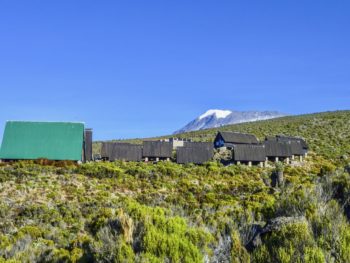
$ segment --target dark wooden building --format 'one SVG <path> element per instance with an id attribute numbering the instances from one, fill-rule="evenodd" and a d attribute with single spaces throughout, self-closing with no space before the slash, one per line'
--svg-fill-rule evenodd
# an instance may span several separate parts
<path id="1" fill-rule="evenodd" d="M 264 143 L 266 156 L 268 159 L 274 161 L 285 160 L 289 161 L 289 158 L 291 158 L 293 154 L 292 153 L 292 148 L 290 143 L 276 140 L 266 140 Z"/>
<path id="2" fill-rule="evenodd" d="M 294 156 L 304 156 L 307 154 L 308 150 L 308 146 L 305 140 L 301 138 L 297 137 L 286 136 L 280 135 L 278 135 L 274 137 L 266 137 L 265 140 L 268 141 L 272 141 L 285 142 L 290 144 L 291 146 L 292 156 L 294 159 Z"/>
<path id="3" fill-rule="evenodd" d="M 303 156 L 305 154 L 302 146 L 300 142 L 298 141 L 291 141 L 287 142 L 291 145 L 292 156 Z"/>
<path id="4" fill-rule="evenodd" d="M 145 161 L 152 160 L 158 161 L 161 160 L 169 160 L 172 156 L 173 147 L 171 142 L 159 141 L 144 141 L 143 144 L 143 156 L 145 159 Z"/>
<path id="5" fill-rule="evenodd" d="M 184 146 L 185 147 L 178 147 L 176 152 L 177 154 L 176 159 L 177 163 L 181 164 L 192 163 L 197 164 L 201 164 L 211 160 L 213 157 L 214 148 L 212 143 L 200 142 L 186 142 Z"/>
<path id="6" fill-rule="evenodd" d="M 254 135 L 250 134 L 241 133 L 235 132 L 218 132 L 218 133 L 214 141 L 214 146 L 215 148 L 226 147 L 231 148 L 235 145 L 246 144 L 259 144 L 258 140 Z"/>
<path id="7" fill-rule="evenodd" d="M 258 164 L 263 165 L 266 159 L 265 146 L 261 144 L 242 144 L 240 145 L 234 145 L 232 151 L 232 160 L 236 163 L 246 163 L 250 165 L 254 164 Z"/>
<path id="8" fill-rule="evenodd" d="M 108 160 L 111 161 L 119 160 L 128 161 L 142 161 L 142 145 L 131 144 L 127 143 L 107 142 L 103 142 L 105 143 L 102 143 L 101 155 L 102 159 Z"/>
<path id="9" fill-rule="evenodd" d="M 284 141 L 293 143 L 296 145 L 296 143 L 299 143 L 301 147 L 301 152 L 298 152 L 294 154 L 296 155 L 306 155 L 308 151 L 309 148 L 307 143 L 306 143 L 305 139 L 298 137 L 289 136 L 281 135 L 277 135 L 276 137 L 278 141 Z M 298 147 L 299 149 L 299 146 L 295 146 L 296 147 Z M 298 148 L 294 148 L 296 149 Z"/>

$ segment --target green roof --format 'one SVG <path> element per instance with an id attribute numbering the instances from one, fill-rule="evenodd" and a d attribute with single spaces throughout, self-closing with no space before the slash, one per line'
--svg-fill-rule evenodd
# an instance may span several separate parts
<path id="1" fill-rule="evenodd" d="M 6 124 L 0 152 L 0 159 L 9 159 L 13 160 L 20 159 L 26 160 L 43 158 L 51 160 L 70 160 L 77 161 L 82 160 L 82 155 L 84 136 L 84 123 L 54 122 L 36 122 L 8 121 Z"/>

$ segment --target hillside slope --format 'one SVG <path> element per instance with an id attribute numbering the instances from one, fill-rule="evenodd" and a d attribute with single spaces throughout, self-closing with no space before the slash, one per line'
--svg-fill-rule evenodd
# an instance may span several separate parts
<path id="1" fill-rule="evenodd" d="M 219 128 L 209 129 L 185 133 L 177 134 L 176 137 L 181 138 L 188 138 L 197 141 L 213 141 L 218 131 L 232 131 L 250 133 L 255 135 L 262 140 L 267 136 L 282 134 L 294 136 L 301 136 L 305 138 L 310 146 L 311 151 L 329 158 L 340 158 L 344 155 L 350 155 L 350 111 L 335 111 L 333 112 L 327 112 L 294 116 L 283 117 L 269 120 L 258 121 L 250 123 L 245 123 L 223 126 Z M 100 147 L 100 142 L 94 144 L 94 152 L 98 154 Z M 137 143 L 142 143 L 142 139 L 131 139 L 123 141 Z M 172 137 L 174 135 L 169 135 L 147 139 L 160 139 Z"/>
<path id="2" fill-rule="evenodd" d="M 239 166 L 234 165 L 225 167 L 218 163 L 210 162 L 202 166 L 190 165 L 178 165 L 170 162 L 150 163 L 91 163 L 80 165 L 42 161 L 30 162 L 0 163 L 0 262 L 202 262 L 255 262 L 259 263 L 282 262 L 349 262 L 350 254 L 350 201 L 349 130 L 349 112 L 333 112 L 229 126 L 222 129 L 256 133 L 261 138 L 269 134 L 281 133 L 304 136 L 310 142 L 313 151 L 304 162 L 286 166 L 279 165 L 266 168 Z M 212 140 L 216 130 L 208 130 L 180 135 L 198 140 Z M 276 178 L 277 172 L 282 180 L 277 185 Z"/>
<path id="3" fill-rule="evenodd" d="M 332 158 L 337 158 L 344 154 L 350 155 L 350 111 L 337 111 L 333 112 L 328 112 L 295 116 L 285 117 L 269 120 L 231 125 L 226 126 L 215 129 L 211 129 L 186 133 L 179 135 L 180 138 L 191 138 L 196 140 L 211 141 L 215 138 L 217 131 L 234 131 L 250 133 L 254 134 L 262 140 L 269 135 L 281 134 L 304 137 L 310 145 L 311 150 L 319 154 Z"/>

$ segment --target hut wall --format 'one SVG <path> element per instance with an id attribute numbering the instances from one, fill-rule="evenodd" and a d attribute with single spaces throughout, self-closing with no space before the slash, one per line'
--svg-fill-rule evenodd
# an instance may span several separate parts
<path id="1" fill-rule="evenodd" d="M 190 163 L 201 164 L 210 160 L 213 158 L 213 144 L 211 143 L 194 143 L 190 142 L 192 143 L 187 143 L 186 142 L 185 147 L 179 147 L 177 150 L 177 163 L 182 164 Z"/>
<path id="2" fill-rule="evenodd" d="M 292 141 L 290 142 L 292 154 L 295 155 L 299 156 L 304 155 L 304 153 L 301 143 L 297 141 Z"/>
<path id="3" fill-rule="evenodd" d="M 172 153 L 173 147 L 171 142 L 155 141 L 144 141 L 143 144 L 143 157 L 154 158 L 170 158 L 172 157 Z"/>
<path id="4" fill-rule="evenodd" d="M 274 141 L 266 141 L 264 142 L 266 155 L 268 157 L 278 157 L 285 158 L 290 157 L 293 155 L 291 146 L 288 142 Z"/>
<path id="5" fill-rule="evenodd" d="M 264 145 L 235 145 L 233 148 L 233 161 L 252 162 L 263 162 L 266 160 L 266 156 L 265 149 Z"/>
<path id="6" fill-rule="evenodd" d="M 108 142 L 104 142 L 103 144 L 102 142 L 101 157 L 103 158 L 112 161 L 118 160 L 133 161 L 141 161 L 142 159 L 142 146 L 133 144 L 125 143 Z"/>
<path id="7" fill-rule="evenodd" d="M 301 145 L 302 149 L 307 150 L 308 150 L 308 146 L 306 142 L 303 138 L 297 137 L 287 136 L 281 135 L 277 135 L 276 137 L 278 141 L 282 141 L 299 142 Z"/>

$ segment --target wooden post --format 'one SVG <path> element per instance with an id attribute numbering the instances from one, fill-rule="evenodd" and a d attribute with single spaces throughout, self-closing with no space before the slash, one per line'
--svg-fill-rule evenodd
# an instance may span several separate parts
<path id="1" fill-rule="evenodd" d="M 290 160 L 288 156 L 286 159 L 286 164 L 289 164 L 290 162 Z"/>
<path id="2" fill-rule="evenodd" d="M 275 162 L 277 163 L 279 161 L 279 157 L 275 157 Z"/>
<path id="3" fill-rule="evenodd" d="M 264 167 L 264 163 L 263 162 L 259 162 L 259 165 L 262 169 Z"/>
<path id="4" fill-rule="evenodd" d="M 295 160 L 295 155 L 292 155 L 292 160 Z"/>
<path id="5" fill-rule="evenodd" d="M 300 162 L 304 161 L 303 160 L 303 156 L 300 156 Z"/>
<path id="6" fill-rule="evenodd" d="M 159 157 L 156 157 L 156 162 L 159 162 Z"/>
<path id="7" fill-rule="evenodd" d="M 248 163 L 249 168 L 250 167 L 252 166 L 252 162 L 250 160 Z"/>

